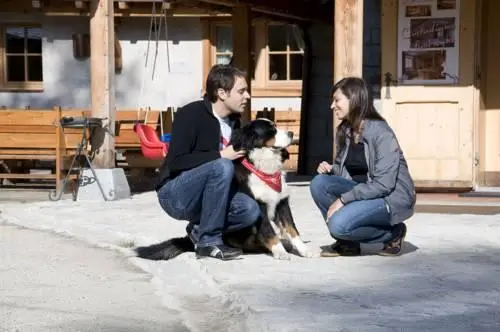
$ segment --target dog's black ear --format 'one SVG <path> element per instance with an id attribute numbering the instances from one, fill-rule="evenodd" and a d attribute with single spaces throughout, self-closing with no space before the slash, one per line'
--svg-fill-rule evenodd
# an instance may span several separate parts
<path id="1" fill-rule="evenodd" d="M 237 151 L 242 149 L 243 141 L 243 136 L 242 129 L 238 128 L 239 129 L 233 129 L 230 140 L 229 144 L 233 146 L 234 150 L 236 150 Z"/>
<path id="2" fill-rule="evenodd" d="M 281 156 L 282 162 L 284 162 L 289 159 L 289 153 L 286 148 L 282 148 L 284 149 L 281 149 Z"/>
<path id="3" fill-rule="evenodd" d="M 240 150 L 244 150 L 249 151 L 255 147 L 255 142 L 257 138 L 256 134 L 247 126 L 240 129 L 234 129 L 232 132 L 230 143 L 236 151 Z"/>

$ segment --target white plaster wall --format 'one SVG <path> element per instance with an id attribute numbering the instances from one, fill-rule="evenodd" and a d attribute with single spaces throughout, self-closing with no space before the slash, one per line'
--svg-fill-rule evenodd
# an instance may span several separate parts
<path id="1" fill-rule="evenodd" d="M 85 18 L 61 18 L 56 20 L 34 15 L 17 15 L 2 13 L 0 17 L 0 23 L 13 22 L 28 22 L 41 23 L 44 31 L 42 46 L 43 60 L 44 92 L 31 93 L 9 92 L 0 92 L 0 105 L 8 107 L 18 107 L 23 108 L 27 106 L 35 107 L 50 107 L 57 105 L 72 107 L 84 107 L 88 105 L 89 97 L 89 84 L 88 63 L 76 61 L 73 57 L 71 34 L 75 32 L 84 32 L 88 30 Z"/>
<path id="2" fill-rule="evenodd" d="M 149 106 L 155 109 L 163 109 L 170 106 L 178 107 L 193 100 L 200 98 L 203 84 L 202 69 L 203 60 L 200 21 L 196 18 L 170 18 L 167 25 L 168 35 L 168 52 L 166 46 L 164 24 L 157 45 L 154 31 L 148 46 L 150 18 L 124 18 L 116 29 L 122 48 L 123 71 L 116 76 L 116 108 L 121 109 L 130 109 Z M 16 108 L 48 108 L 58 105 L 67 108 L 87 108 L 91 106 L 90 85 L 90 59 L 78 60 L 73 57 L 72 33 L 89 33 L 88 17 L 47 17 L 36 15 L 15 15 L 3 13 L 0 17 L 0 22 L 33 22 L 43 25 L 43 41 L 42 45 L 43 57 L 44 91 L 31 93 L 15 92 L 0 92 L 0 106 Z M 272 106 L 278 111 L 291 109 L 299 111 L 301 107 L 301 98 L 266 98 L 252 98 L 252 109 L 257 110 Z M 147 67 L 145 62 L 147 53 L 149 57 Z"/>
<path id="3" fill-rule="evenodd" d="M 121 108 L 147 106 L 158 109 L 173 106 L 177 107 L 201 97 L 202 85 L 202 55 L 201 26 L 198 18 L 174 18 L 168 20 L 168 51 L 165 42 L 165 30 L 160 28 L 161 34 L 157 45 L 154 32 L 148 48 L 148 34 L 150 19 L 134 18 L 135 19 L 122 20 L 123 24 L 117 28 L 117 33 L 121 41 L 123 58 L 123 72 L 116 76 L 116 99 L 117 107 Z M 145 67 L 146 55 L 148 55 L 148 63 Z"/>
<path id="4" fill-rule="evenodd" d="M 150 106 L 154 108 L 164 108 L 168 106 L 179 106 L 193 99 L 199 98 L 202 86 L 202 54 L 200 22 L 195 18 L 180 18 L 170 19 L 168 23 L 169 39 L 169 59 L 165 43 L 165 36 L 163 28 L 157 48 L 154 40 L 150 43 L 149 66 L 145 69 L 145 58 L 148 41 L 149 18 L 130 18 L 123 20 L 117 31 L 122 46 L 123 72 L 116 76 L 116 106 L 121 109 L 142 106 Z M 55 105 L 66 107 L 90 107 L 90 67 L 89 60 L 77 61 L 73 56 L 72 34 L 78 32 L 88 32 L 88 18 L 73 17 L 61 18 L 18 15 L 14 17 L 10 14 L 1 14 L 0 22 L 17 21 L 41 23 L 44 32 L 43 43 L 43 59 L 44 91 L 34 93 L 0 92 L 0 106 L 13 107 L 51 107 Z M 144 89 L 140 88 L 144 78 Z M 168 64 L 170 58 L 170 71 Z M 156 52 L 156 64 L 154 60 Z"/>

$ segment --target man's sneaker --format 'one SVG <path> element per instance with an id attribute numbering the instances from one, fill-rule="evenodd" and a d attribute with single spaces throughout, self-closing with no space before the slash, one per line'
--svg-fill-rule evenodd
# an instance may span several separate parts
<path id="1" fill-rule="evenodd" d="M 396 228 L 395 233 L 397 234 L 394 239 L 389 242 L 390 243 L 385 243 L 383 248 L 381 252 L 379 252 L 380 255 L 385 256 L 396 256 L 400 255 L 406 234 L 407 230 L 406 225 L 403 223 L 396 225 Z"/>
<path id="2" fill-rule="evenodd" d="M 321 252 L 321 256 L 324 257 L 350 256 L 359 256 L 361 253 L 361 248 L 359 243 L 357 242 L 342 240 L 337 240 L 335 243 Z"/>
<path id="3" fill-rule="evenodd" d="M 195 250 L 196 254 L 196 258 L 204 258 L 209 257 L 216 258 L 222 260 L 230 260 L 234 259 L 238 257 L 244 253 L 240 249 L 227 246 L 228 245 L 214 245 L 210 246 L 203 246 L 199 247 L 197 246 Z"/>
<path id="4" fill-rule="evenodd" d="M 199 226 L 194 224 L 188 224 L 187 228 L 186 226 L 186 231 L 189 237 L 193 244 L 193 245 L 197 245 L 196 244 L 199 240 L 198 232 Z"/>

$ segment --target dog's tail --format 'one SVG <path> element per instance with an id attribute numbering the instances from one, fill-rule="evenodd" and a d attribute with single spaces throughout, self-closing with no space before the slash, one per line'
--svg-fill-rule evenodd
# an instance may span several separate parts
<path id="1" fill-rule="evenodd" d="M 138 247 L 134 249 L 134 250 L 138 257 L 151 260 L 168 260 L 172 259 L 181 254 L 187 252 L 194 252 L 194 246 L 191 240 L 187 236 L 185 237 L 173 238 L 160 243 L 155 244 L 148 246 Z"/>

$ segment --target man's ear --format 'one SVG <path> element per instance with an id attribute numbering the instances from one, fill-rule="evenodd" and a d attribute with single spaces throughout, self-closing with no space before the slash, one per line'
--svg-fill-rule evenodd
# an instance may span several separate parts
<path id="1" fill-rule="evenodd" d="M 217 91 L 217 95 L 219 99 L 224 101 L 225 100 L 226 100 L 228 96 L 228 92 L 221 88 L 220 87 Z"/>

